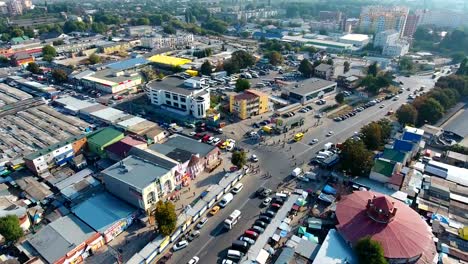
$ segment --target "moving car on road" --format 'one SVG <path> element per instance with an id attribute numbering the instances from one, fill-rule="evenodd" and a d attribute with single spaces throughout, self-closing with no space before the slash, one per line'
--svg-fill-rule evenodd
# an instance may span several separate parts
<path id="1" fill-rule="evenodd" d="M 203 217 L 197 225 L 196 224 L 197 229 L 199 229 L 203 228 L 203 226 L 207 223 L 208 219 L 207 217 Z"/>
<path id="2" fill-rule="evenodd" d="M 173 249 L 174 252 L 182 249 L 188 246 L 188 244 L 189 244 L 187 240 L 182 240 L 180 241 L 174 245 L 172 249 Z"/>
<path id="3" fill-rule="evenodd" d="M 213 216 L 217 214 L 219 212 L 220 208 L 219 206 L 215 206 L 210 210 L 209 214 Z"/>
<path id="4" fill-rule="evenodd" d="M 195 256 L 190 260 L 189 261 L 187 264 L 197 264 L 199 262 L 199 258 L 196 256 Z"/>

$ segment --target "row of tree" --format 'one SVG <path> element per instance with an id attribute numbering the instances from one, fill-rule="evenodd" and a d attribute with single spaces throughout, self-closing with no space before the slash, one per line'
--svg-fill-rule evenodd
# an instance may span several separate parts
<path id="1" fill-rule="evenodd" d="M 468 60 L 464 59 L 456 75 L 452 75 L 445 77 L 441 77 L 436 84 L 436 88 L 425 94 L 416 98 L 413 102 L 401 106 L 396 113 L 398 120 L 401 124 L 405 124 L 421 126 L 427 123 L 433 124 L 443 117 L 446 110 L 454 106 L 463 97 L 468 95 Z"/>
<path id="2" fill-rule="evenodd" d="M 382 149 L 386 141 L 390 138 L 392 129 L 391 122 L 387 119 L 382 119 L 376 122 L 372 122 L 361 128 L 359 137 L 356 136 L 348 139 L 344 142 L 341 149 L 340 158 L 341 169 L 354 176 L 362 176 L 368 174 L 373 165 L 373 151 Z"/>

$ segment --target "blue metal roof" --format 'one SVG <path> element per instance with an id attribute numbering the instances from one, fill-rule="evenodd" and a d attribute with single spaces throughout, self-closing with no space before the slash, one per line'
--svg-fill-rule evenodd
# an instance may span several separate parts
<path id="1" fill-rule="evenodd" d="M 133 68 L 137 67 L 141 65 L 144 65 L 149 63 L 149 61 L 142 57 L 136 57 L 138 58 L 133 58 L 108 64 L 107 67 L 114 70 L 124 70 Z"/>
<path id="2" fill-rule="evenodd" d="M 88 199 L 72 208 L 72 212 L 95 230 L 99 232 L 104 232 L 115 223 L 120 220 L 125 219 L 136 212 L 138 210 L 125 202 L 106 192 L 104 192 Z"/>
<path id="3" fill-rule="evenodd" d="M 421 141 L 422 137 L 423 136 L 415 133 L 414 133 L 406 131 L 407 132 L 404 132 L 402 136 L 402 140 L 405 140 L 417 143 L 417 142 Z"/>
<path id="4" fill-rule="evenodd" d="M 393 147 L 394 150 L 397 150 L 405 152 L 409 152 L 413 150 L 414 143 L 411 142 L 411 141 L 396 139 L 398 140 L 395 140 Z"/>

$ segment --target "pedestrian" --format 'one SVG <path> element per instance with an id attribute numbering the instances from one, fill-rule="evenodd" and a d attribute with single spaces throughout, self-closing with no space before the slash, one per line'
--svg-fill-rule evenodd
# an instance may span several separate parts
<path id="1" fill-rule="evenodd" d="M 191 189 L 191 187 L 189 187 L 189 192 Z"/>
<path id="2" fill-rule="evenodd" d="M 195 192 L 193 192 L 193 196 L 195 196 Z"/>

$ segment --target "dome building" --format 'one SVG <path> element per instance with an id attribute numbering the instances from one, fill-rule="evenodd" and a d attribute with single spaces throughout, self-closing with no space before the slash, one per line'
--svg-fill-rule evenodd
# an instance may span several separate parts
<path id="1" fill-rule="evenodd" d="M 336 215 L 338 222 L 337 229 L 347 243 L 354 245 L 360 239 L 368 236 L 377 241 L 382 245 L 384 251 L 384 255 L 390 264 L 411 264 L 415 263 L 420 264 L 427 264 L 434 263 L 434 258 L 436 258 L 436 250 L 431 229 L 418 213 L 402 202 L 385 195 L 368 191 L 358 191 L 343 197 L 336 207 Z"/>

